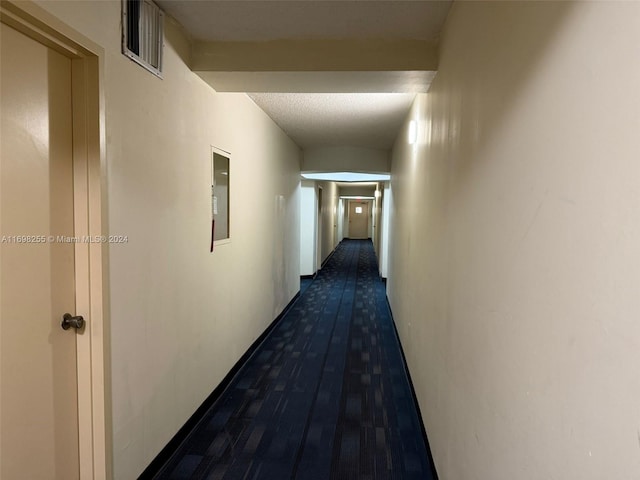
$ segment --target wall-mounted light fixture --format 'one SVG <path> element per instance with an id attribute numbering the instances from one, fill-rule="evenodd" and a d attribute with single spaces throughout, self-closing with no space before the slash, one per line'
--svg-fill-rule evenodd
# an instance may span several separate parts
<path id="1" fill-rule="evenodd" d="M 409 124 L 408 135 L 408 143 L 412 145 L 416 143 L 417 137 L 417 123 L 415 120 L 411 120 Z"/>

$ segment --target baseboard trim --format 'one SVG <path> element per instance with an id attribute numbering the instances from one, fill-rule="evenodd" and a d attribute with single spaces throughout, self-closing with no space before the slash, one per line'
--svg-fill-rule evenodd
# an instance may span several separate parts
<path id="1" fill-rule="evenodd" d="M 414 403 L 415 404 L 418 417 L 429 460 L 431 467 L 431 472 L 434 480 L 439 480 L 439 479 L 425 427 L 419 405 L 414 386 L 408 367 L 396 325 L 388 298 L 387 296 L 386 299 L 387 307 L 392 320 L 392 323 L 400 351 L 406 376 L 409 382 L 410 387 Z"/>
<path id="2" fill-rule="evenodd" d="M 150 480 L 154 478 L 186 439 L 191 432 L 220 397 L 247 363 L 267 337 L 300 297 L 300 292 L 298 291 L 291 301 L 254 342 L 236 363 L 219 384 L 198 408 L 174 436 L 147 467 L 138 478 L 138 480 Z"/>
<path id="3" fill-rule="evenodd" d="M 344 239 L 339 242 L 338 243 L 321 264 L 321 268 L 323 268 L 326 264 L 329 261 L 336 251 L 338 247 L 345 239 Z M 316 274 L 317 276 L 317 271 Z"/>

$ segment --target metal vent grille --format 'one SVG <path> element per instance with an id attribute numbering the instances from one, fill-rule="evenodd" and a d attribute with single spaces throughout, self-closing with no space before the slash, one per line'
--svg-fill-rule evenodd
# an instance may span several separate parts
<path id="1" fill-rule="evenodd" d="M 159 77 L 162 77 L 163 20 L 165 15 L 156 4 L 149 0 L 123 0 L 123 54 Z"/>

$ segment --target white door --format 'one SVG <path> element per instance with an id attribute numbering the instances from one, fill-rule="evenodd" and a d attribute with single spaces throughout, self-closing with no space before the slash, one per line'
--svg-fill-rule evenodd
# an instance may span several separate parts
<path id="1" fill-rule="evenodd" d="M 368 203 L 364 202 L 350 201 L 349 206 L 349 238 L 354 239 L 364 239 L 368 238 L 368 230 L 369 222 L 368 224 L 369 212 Z"/>
<path id="2" fill-rule="evenodd" d="M 73 213 L 71 64 L 69 59 L 5 25 L 0 25 L 1 45 L 0 62 L 0 235 L 2 239 L 0 246 L 0 476 L 1 480 L 74 479 L 79 478 L 77 400 L 76 331 L 72 328 L 66 331 L 61 328 L 62 315 L 67 312 L 75 313 L 74 244 L 52 241 L 51 236 L 74 236 Z"/>

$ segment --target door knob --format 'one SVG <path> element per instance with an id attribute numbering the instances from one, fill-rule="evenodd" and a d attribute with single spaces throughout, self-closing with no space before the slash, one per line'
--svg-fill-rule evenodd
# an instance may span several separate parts
<path id="1" fill-rule="evenodd" d="M 73 327 L 77 330 L 83 328 L 85 324 L 85 319 L 81 316 L 73 316 L 68 313 L 63 314 L 63 319 L 61 325 L 64 330 L 68 330 L 68 329 Z"/>

